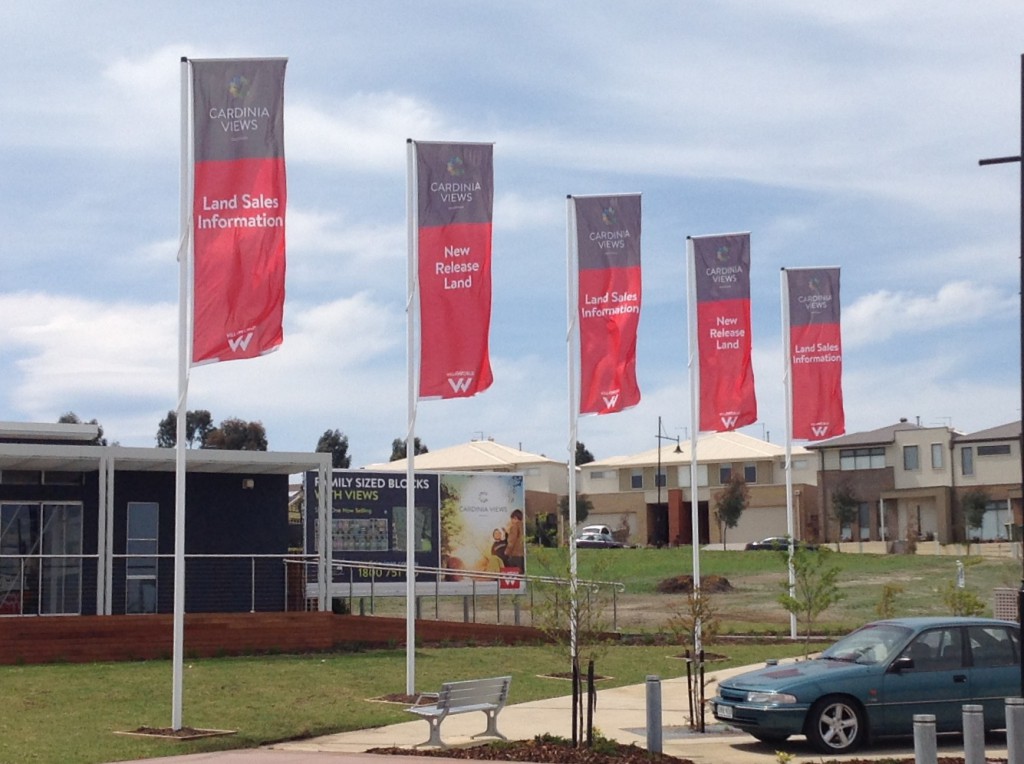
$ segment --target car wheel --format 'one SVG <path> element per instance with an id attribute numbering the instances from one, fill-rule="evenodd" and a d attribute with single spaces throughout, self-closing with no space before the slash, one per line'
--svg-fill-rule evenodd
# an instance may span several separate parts
<path id="1" fill-rule="evenodd" d="M 750 732 L 751 735 L 761 742 L 772 744 L 785 742 L 789 738 L 789 734 L 779 733 L 755 732 Z"/>
<path id="2" fill-rule="evenodd" d="M 828 754 L 853 752 L 863 744 L 867 732 L 864 714 L 856 703 L 848 698 L 837 696 L 830 696 L 821 699 L 812 707 L 808 718 L 806 733 L 808 740 L 817 751 Z"/>

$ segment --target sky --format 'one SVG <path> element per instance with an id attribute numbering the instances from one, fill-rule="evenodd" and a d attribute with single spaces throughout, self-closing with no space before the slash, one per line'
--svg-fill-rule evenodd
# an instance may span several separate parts
<path id="1" fill-rule="evenodd" d="M 1020 164 L 979 167 L 978 159 L 1020 154 L 1023 4 L 1016 0 L 981 0 L 970 4 L 890 0 L 831 3 L 809 0 L 614 3 L 601 0 L 471 2 L 467 0 L 147 3 L 6 0 L 0 8 L 0 421 L 55 422 L 65 411 L 100 422 L 109 441 L 128 446 L 154 446 L 158 422 L 177 406 L 179 189 L 181 153 L 181 58 L 286 57 L 285 138 L 288 184 L 285 340 L 276 352 L 258 359 L 195 367 L 190 374 L 187 407 L 263 423 L 273 451 L 312 451 L 325 429 L 346 434 L 353 468 L 389 459 L 392 441 L 409 433 L 406 330 L 406 140 L 494 142 L 493 302 L 490 345 L 495 384 L 474 398 L 419 403 L 414 432 L 432 451 L 483 437 L 559 460 L 568 458 L 566 195 L 641 193 L 643 290 L 637 365 L 642 402 L 624 413 L 579 418 L 578 437 L 598 459 L 648 450 L 691 433 L 687 337 L 686 236 L 750 231 L 754 365 L 760 421 L 742 431 L 778 444 L 785 442 L 780 268 L 840 266 L 846 432 L 871 430 L 900 420 L 973 432 L 1020 419 Z"/>

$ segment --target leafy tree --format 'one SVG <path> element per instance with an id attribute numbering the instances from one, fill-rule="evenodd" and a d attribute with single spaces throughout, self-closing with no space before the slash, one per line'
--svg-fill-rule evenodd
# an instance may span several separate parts
<path id="1" fill-rule="evenodd" d="M 715 514 L 723 528 L 722 536 L 723 550 L 725 549 L 727 529 L 736 527 L 741 516 L 748 504 L 749 498 L 749 491 L 745 481 L 741 475 L 735 472 L 731 476 L 724 490 L 717 494 L 715 505 Z"/>
<path id="2" fill-rule="evenodd" d="M 389 461 L 397 461 L 407 458 L 407 443 L 406 439 L 397 438 L 392 441 L 392 452 Z M 421 455 L 429 452 L 427 446 L 421 442 L 419 437 L 414 437 L 414 455 Z"/>
<path id="3" fill-rule="evenodd" d="M 852 524 L 857 517 L 860 501 L 849 481 L 843 481 L 832 492 L 831 502 L 834 515 L 838 523 L 839 529 L 836 536 L 836 551 L 840 549 L 839 545 L 842 534 L 842 528 Z"/>
<path id="4" fill-rule="evenodd" d="M 69 411 L 61 415 L 57 421 L 61 424 L 86 424 L 97 425 L 98 431 L 97 437 L 90 442 L 94 445 L 107 446 L 108 442 L 104 436 L 102 425 L 99 425 L 98 420 L 94 418 L 88 422 L 84 422 L 73 412 Z"/>
<path id="5" fill-rule="evenodd" d="M 576 522 L 584 522 L 593 508 L 593 502 L 584 494 L 577 494 L 576 499 Z M 569 496 L 565 495 L 560 498 L 559 503 L 559 508 L 560 514 L 564 521 L 568 523 L 570 516 Z M 575 528 L 569 528 L 568 533 L 575 533 Z"/>
<path id="6" fill-rule="evenodd" d="M 957 616 L 979 616 L 983 614 L 986 608 L 984 601 L 971 590 L 959 587 L 954 581 L 947 581 L 941 594 L 943 603 L 949 608 L 952 615 Z"/>
<path id="7" fill-rule="evenodd" d="M 349 442 L 347 436 L 337 429 L 332 430 L 328 429 L 323 434 L 318 441 L 315 452 L 332 453 L 332 466 L 335 468 L 346 468 L 350 467 L 351 461 L 351 457 L 348 453 Z"/>
<path id="8" fill-rule="evenodd" d="M 699 588 L 695 590 L 691 588 L 687 593 L 683 607 L 676 611 L 667 623 L 675 641 L 682 643 L 694 667 L 697 680 L 688 686 L 691 729 L 704 731 L 704 709 L 702 702 L 704 695 L 704 687 L 701 683 L 704 657 L 703 643 L 714 641 L 720 629 L 720 621 L 717 608 L 709 592 L 705 589 Z M 698 642 L 701 647 L 697 649 Z"/>
<path id="9" fill-rule="evenodd" d="M 985 513 L 990 500 L 988 493 L 984 489 L 976 488 L 968 491 L 961 497 L 961 503 L 964 515 L 965 529 L 965 542 L 967 546 L 967 552 L 969 555 L 971 539 L 971 531 L 982 528 Z"/>
<path id="10" fill-rule="evenodd" d="M 188 448 L 194 448 L 198 444 L 202 444 L 210 431 L 214 429 L 211 413 L 207 410 L 186 411 L 186 441 Z M 172 448 L 176 446 L 177 432 L 177 418 L 176 411 L 171 410 L 165 418 L 160 421 L 156 437 L 158 447 Z"/>
<path id="11" fill-rule="evenodd" d="M 595 458 L 582 442 L 576 441 L 575 462 L 576 466 L 579 466 L 593 462 Z"/>
<path id="12" fill-rule="evenodd" d="M 904 592 L 904 587 L 898 583 L 888 582 L 883 585 L 879 602 L 876 604 L 875 611 L 877 615 L 880 619 L 888 619 L 896 616 L 895 600 L 898 594 Z"/>
<path id="13" fill-rule="evenodd" d="M 203 441 L 201 447 L 207 449 L 267 451 L 268 445 L 265 429 L 261 422 L 248 422 L 238 418 L 230 418 L 222 421 L 219 426 L 209 431 Z"/>
<path id="14" fill-rule="evenodd" d="M 840 570 L 839 566 L 830 564 L 829 556 L 833 553 L 827 548 L 823 547 L 816 550 L 811 550 L 804 547 L 795 547 L 792 556 L 792 564 L 794 572 L 794 586 L 791 594 L 789 580 L 780 582 L 784 592 L 778 596 L 778 602 L 789 612 L 797 617 L 798 621 L 802 620 L 805 628 L 805 657 L 809 646 L 812 628 L 818 616 L 830 606 L 841 600 L 844 595 L 839 589 L 837 581 Z M 780 553 L 788 567 L 789 555 L 788 551 Z"/>

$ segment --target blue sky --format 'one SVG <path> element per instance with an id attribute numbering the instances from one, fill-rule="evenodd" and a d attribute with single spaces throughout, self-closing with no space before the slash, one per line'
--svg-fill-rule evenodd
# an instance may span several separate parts
<path id="1" fill-rule="evenodd" d="M 495 385 L 474 399 L 420 403 L 415 433 L 433 450 L 483 436 L 561 460 L 567 453 L 565 196 L 569 194 L 643 193 L 643 291 L 638 360 L 642 404 L 624 414 L 580 419 L 579 438 L 600 458 L 654 448 L 659 415 L 668 436 L 690 435 L 686 329 L 685 236 L 750 230 L 755 371 L 761 422 L 744 431 L 780 444 L 784 439 L 779 269 L 834 264 L 841 267 L 847 431 L 873 429 L 901 418 L 973 431 L 1020 419 L 1019 166 L 978 167 L 978 158 L 1019 154 L 1023 4 L 1015 0 L 984 0 L 971 4 L 876 1 L 680 2 L 331 2 L 89 3 L 12 0 L 0 12 L 0 420 L 53 422 L 66 410 L 101 422 L 110 441 L 152 446 L 158 421 L 176 405 L 180 58 L 288 56 L 285 127 L 288 168 L 288 271 L 284 345 L 266 358 L 200 367 L 192 371 L 188 407 L 264 422 L 272 450 L 312 450 L 325 428 L 347 434 L 354 467 L 388 459 L 391 441 L 407 433 L 405 317 L 406 227 L 406 139 L 495 142 L 494 291 L 491 343 Z"/>

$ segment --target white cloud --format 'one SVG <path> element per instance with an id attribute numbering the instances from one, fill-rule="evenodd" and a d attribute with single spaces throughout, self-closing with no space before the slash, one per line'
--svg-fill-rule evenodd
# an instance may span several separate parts
<path id="1" fill-rule="evenodd" d="M 74 407 L 76 402 L 98 396 L 111 401 L 147 398 L 163 388 L 173 394 L 176 352 L 176 309 L 169 305 L 122 302 L 104 303 L 40 293 L 0 294 L 0 314 L 7 317 L 0 331 L 0 343 L 17 348 L 19 357 L 10 406 L 29 416 L 46 422 L 54 411 L 62 412 Z"/>
<path id="2" fill-rule="evenodd" d="M 433 108 L 413 97 L 387 92 L 354 94 L 330 107 L 320 100 L 315 105 L 306 97 L 289 101 L 286 128 L 286 142 L 289 158 L 296 161 L 347 167 L 363 172 L 380 173 L 395 173 L 404 169 L 406 161 L 404 146 L 408 138 L 421 140 L 456 139 L 456 135 L 450 135 L 441 117 Z"/>
<path id="3" fill-rule="evenodd" d="M 936 293 L 927 295 L 881 290 L 862 296 L 847 308 L 843 308 L 843 342 L 846 347 L 875 343 L 882 343 L 897 335 L 905 337 L 909 334 L 921 334 L 945 327 L 975 323 L 1018 308 L 1015 300 L 996 288 L 964 281 L 944 284 Z"/>

